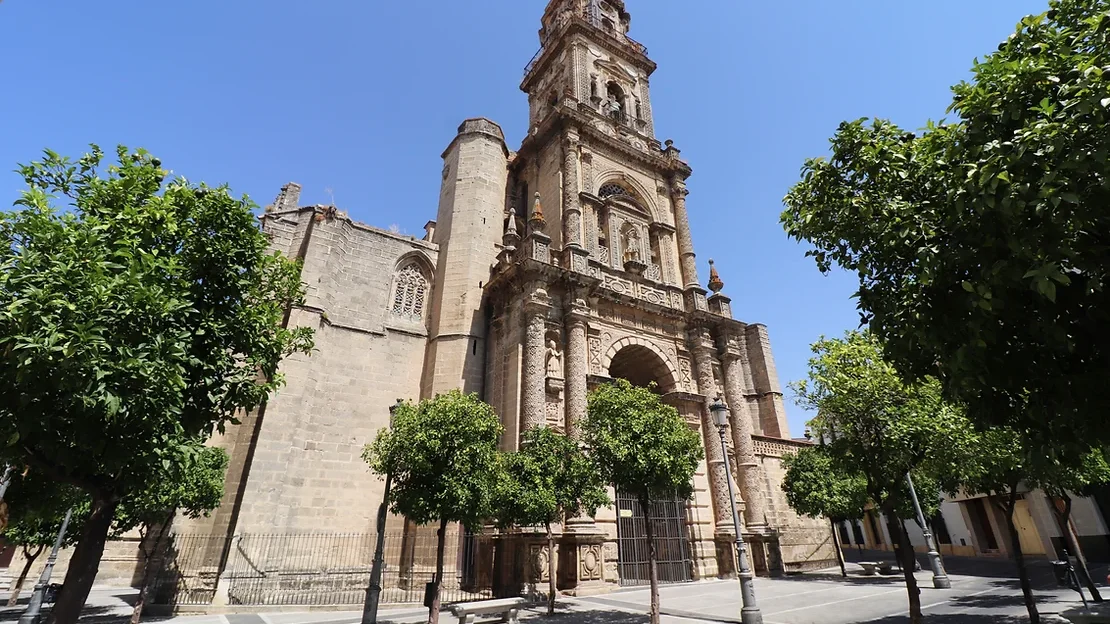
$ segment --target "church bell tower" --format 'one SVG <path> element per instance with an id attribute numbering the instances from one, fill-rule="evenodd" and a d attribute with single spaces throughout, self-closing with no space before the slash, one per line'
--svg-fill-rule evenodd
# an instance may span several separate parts
<path id="1" fill-rule="evenodd" d="M 546 425 L 576 437 L 586 415 L 588 390 L 618 377 L 654 389 L 705 437 L 706 461 L 695 476 L 695 498 L 689 501 L 659 501 L 675 515 L 664 520 L 680 538 L 688 565 L 675 567 L 678 581 L 732 574 L 734 532 L 728 500 L 728 468 L 708 406 L 718 396 L 732 408 L 729 431 L 748 537 L 754 546 L 756 567 L 770 573 L 782 567 L 762 470 L 756 456 L 753 436 L 789 437 L 783 402 L 765 327 L 735 320 L 719 274 L 713 269 L 705 288 L 700 283 L 688 218 L 686 181 L 692 171 L 671 141 L 656 140 L 649 80 L 656 68 L 645 46 L 631 37 L 631 17 L 623 0 L 551 0 L 543 14 L 539 51 L 525 69 L 521 88 L 529 98 L 529 130 L 519 149 L 509 157 L 500 253 L 484 292 L 489 316 L 484 396 L 503 416 L 505 449 L 515 449 L 523 432 Z M 616 491 L 617 510 L 602 510 L 596 518 L 570 518 L 563 528 L 559 570 L 568 570 L 563 586 L 603 585 L 637 574 L 636 549 L 616 539 L 634 529 L 639 506 Z"/>

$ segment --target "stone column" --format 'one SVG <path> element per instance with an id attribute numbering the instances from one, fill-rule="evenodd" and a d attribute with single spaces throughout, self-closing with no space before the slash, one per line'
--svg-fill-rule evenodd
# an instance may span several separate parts
<path id="1" fill-rule="evenodd" d="M 594 194 L 595 190 L 593 187 L 594 182 L 593 177 L 593 157 L 591 153 L 587 151 L 583 151 L 581 155 L 582 173 L 581 190 L 588 193 Z"/>
<path id="2" fill-rule="evenodd" d="M 731 426 L 736 459 L 740 493 L 745 503 L 744 514 L 745 528 L 753 532 L 763 532 L 767 529 L 766 514 L 766 501 L 762 487 L 762 471 L 756 457 L 753 438 L 753 422 L 744 393 L 741 349 L 726 335 L 724 353 L 722 357 L 724 381 L 727 402 L 731 411 Z"/>
<path id="3" fill-rule="evenodd" d="M 563 220 L 563 238 L 564 246 L 582 249 L 582 236 L 581 209 L 579 196 L 578 151 L 579 137 L 576 131 L 567 131 L 563 139 L 564 160 L 563 165 L 563 205 L 564 209 Z"/>
<path id="4" fill-rule="evenodd" d="M 548 306 L 536 301 L 530 301 L 525 304 L 525 329 L 522 371 L 522 389 L 521 434 L 546 423 L 545 403 L 545 375 L 546 371 L 544 339 L 546 331 L 546 314 Z"/>
<path id="5" fill-rule="evenodd" d="M 587 404 L 588 349 L 587 340 L 587 324 L 588 312 L 580 308 L 576 303 L 566 318 L 567 343 L 565 350 L 565 420 L 566 434 L 573 439 L 580 439 L 579 423 L 586 417 Z"/>
<path id="6" fill-rule="evenodd" d="M 713 371 L 716 350 L 708 331 L 696 329 L 691 338 L 693 354 L 695 358 L 698 392 L 705 397 L 701 416 L 711 496 L 713 503 L 716 535 L 735 536 L 728 492 L 728 470 L 721 444 L 720 437 L 709 407 L 716 394 L 716 387 Z"/>
<path id="7" fill-rule="evenodd" d="M 684 288 L 699 287 L 700 283 L 697 274 L 696 261 L 686 205 L 686 197 L 688 193 L 684 181 L 674 177 L 671 182 L 672 198 L 675 214 L 675 223 L 681 271 Z"/>

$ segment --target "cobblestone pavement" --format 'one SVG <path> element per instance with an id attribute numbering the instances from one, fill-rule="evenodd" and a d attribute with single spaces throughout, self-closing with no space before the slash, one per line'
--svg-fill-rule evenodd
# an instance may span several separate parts
<path id="1" fill-rule="evenodd" d="M 901 624 L 908 622 L 906 593 L 902 576 L 862 577 L 859 565 L 849 564 L 850 578 L 842 578 L 838 569 L 776 579 L 756 578 L 756 593 L 766 624 Z M 930 571 L 917 572 L 927 622 L 934 624 L 1014 624 L 1027 621 L 1021 595 L 1009 561 L 948 560 L 952 590 L 933 590 Z M 741 603 L 737 581 L 731 580 L 664 586 L 660 592 L 664 624 L 738 623 Z M 551 624 L 645 624 L 650 596 L 647 588 L 626 588 L 603 596 L 559 599 L 560 613 L 544 622 Z M 144 621 L 174 624 L 358 624 L 360 612 L 319 611 L 307 613 L 293 612 L 164 617 L 144 617 Z M 1056 622 L 1055 614 L 1079 605 L 1078 593 L 1056 587 L 1046 561 L 1033 564 L 1032 573 L 1043 621 Z M 91 624 L 118 624 L 126 621 L 134 591 L 95 589 L 81 621 Z M 382 610 L 380 620 L 397 624 L 424 621 L 427 612 L 417 607 Z M 0 608 L 0 622 L 17 620 L 21 610 Z M 521 619 L 541 621 L 541 610 L 524 612 Z M 440 617 L 443 624 L 454 624 L 455 619 L 447 612 Z M 1105 578 L 1105 569 L 1097 569 L 1095 573 Z"/>

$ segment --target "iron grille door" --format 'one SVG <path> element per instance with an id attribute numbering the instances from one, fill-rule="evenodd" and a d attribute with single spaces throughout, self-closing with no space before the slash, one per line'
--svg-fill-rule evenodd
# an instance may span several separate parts
<path id="1" fill-rule="evenodd" d="M 663 583 L 676 583 L 692 581 L 692 564 L 686 520 L 685 501 L 677 497 L 672 499 L 658 499 L 651 502 L 659 580 Z M 622 492 L 617 492 L 618 523 L 618 567 L 622 585 L 643 585 L 649 583 L 648 543 L 646 535 L 645 516 L 638 501 Z"/>

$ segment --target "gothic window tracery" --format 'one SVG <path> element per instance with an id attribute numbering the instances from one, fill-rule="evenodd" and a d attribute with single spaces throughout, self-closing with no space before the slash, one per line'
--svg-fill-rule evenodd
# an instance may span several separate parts
<path id="1" fill-rule="evenodd" d="M 422 321 L 425 304 L 429 288 L 429 280 L 417 262 L 413 261 L 405 265 L 396 275 L 394 289 L 391 312 L 395 316 L 403 319 L 415 321 Z"/>

